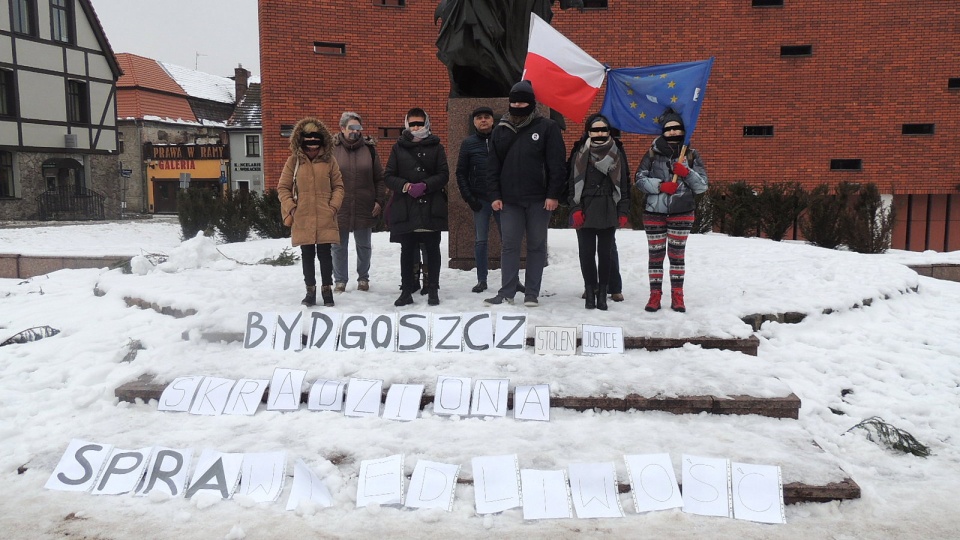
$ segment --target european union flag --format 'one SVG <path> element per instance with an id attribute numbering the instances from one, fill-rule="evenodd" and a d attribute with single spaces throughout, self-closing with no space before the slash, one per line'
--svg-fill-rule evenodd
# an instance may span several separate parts
<path id="1" fill-rule="evenodd" d="M 600 112 L 609 119 L 613 126 L 624 132 L 661 135 L 660 117 L 669 106 L 683 118 L 686 130 L 684 143 L 688 144 L 696 125 L 714 58 L 707 60 L 649 67 L 612 69 L 608 72 L 607 85 L 604 101 Z"/>

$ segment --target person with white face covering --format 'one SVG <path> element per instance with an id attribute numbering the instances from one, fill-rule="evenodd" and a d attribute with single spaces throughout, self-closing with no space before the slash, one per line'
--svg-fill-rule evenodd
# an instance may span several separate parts
<path id="1" fill-rule="evenodd" d="M 401 243 L 401 295 L 393 304 L 398 307 L 413 303 L 412 293 L 419 287 L 415 273 L 420 257 L 420 244 L 424 245 L 426 253 L 427 281 L 428 305 L 438 305 L 440 301 L 438 296 L 441 261 L 440 247 L 441 231 L 448 230 L 448 215 L 446 185 L 450 179 L 445 150 L 438 137 L 431 133 L 429 117 L 423 109 L 413 107 L 405 117 L 405 129 L 391 150 L 385 172 L 385 183 L 393 192 L 390 205 L 389 222 L 392 240 Z"/>
<path id="2" fill-rule="evenodd" d="M 686 312 L 683 288 L 685 273 L 685 246 L 695 218 L 696 203 L 694 195 L 705 192 L 709 186 L 706 170 L 698 152 L 692 148 L 687 148 L 684 157 L 680 157 L 685 137 L 685 127 L 682 117 L 670 108 L 660 117 L 662 135 L 654 140 L 652 146 L 640 163 L 636 176 L 636 188 L 647 197 L 643 220 L 648 242 L 649 258 L 648 269 L 650 297 L 644 310 L 656 313 L 661 307 L 662 289 L 665 257 L 669 255 L 670 263 L 669 279 L 671 286 L 671 308 L 678 312 Z"/>
<path id="3" fill-rule="evenodd" d="M 350 235 L 352 231 L 356 249 L 357 291 L 368 291 L 372 251 L 372 230 L 376 225 L 385 203 L 384 171 L 376 150 L 376 140 L 363 136 L 362 120 L 357 112 L 347 111 L 342 114 L 339 122 L 340 132 L 334 138 L 333 154 L 339 164 L 345 189 L 345 197 L 337 216 L 341 244 L 332 246 L 333 269 L 335 284 L 334 291 L 340 293 L 345 291 L 349 276 L 348 268 Z"/>

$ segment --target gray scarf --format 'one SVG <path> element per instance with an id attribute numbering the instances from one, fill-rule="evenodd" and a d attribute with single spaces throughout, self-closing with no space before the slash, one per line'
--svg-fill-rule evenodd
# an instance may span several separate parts
<path id="1" fill-rule="evenodd" d="M 592 145 L 588 138 L 578 151 L 575 159 L 573 168 L 574 188 L 573 205 L 580 205 L 586 178 L 587 167 L 591 165 L 611 180 L 613 188 L 613 198 L 615 205 L 621 198 L 620 186 L 621 168 L 621 162 L 619 154 L 619 149 L 612 138 L 600 145 Z"/>

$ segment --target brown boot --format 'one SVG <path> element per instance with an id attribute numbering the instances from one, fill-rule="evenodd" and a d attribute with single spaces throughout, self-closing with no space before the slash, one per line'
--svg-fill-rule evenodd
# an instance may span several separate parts
<path id="1" fill-rule="evenodd" d="M 306 286 L 306 294 L 304 298 L 301 303 L 303 306 L 311 307 L 316 305 L 316 286 Z"/>
<path id="2" fill-rule="evenodd" d="M 333 292 L 331 286 L 327 285 L 323 285 L 321 289 L 321 296 L 325 307 L 333 307 L 335 304 L 333 298 Z"/>

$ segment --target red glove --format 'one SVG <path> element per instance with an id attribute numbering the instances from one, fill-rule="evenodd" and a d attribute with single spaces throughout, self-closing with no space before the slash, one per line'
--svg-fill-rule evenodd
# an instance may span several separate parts
<path id="1" fill-rule="evenodd" d="M 573 226 L 576 230 L 583 226 L 585 220 L 583 212 L 581 210 L 576 210 L 572 215 Z"/>
<path id="2" fill-rule="evenodd" d="M 675 194 L 678 188 L 678 183 L 669 181 L 665 181 L 659 184 L 659 191 L 664 193 L 671 195 Z"/>
<path id="3" fill-rule="evenodd" d="M 627 216 L 623 215 L 622 215 L 618 217 L 619 228 L 626 228 L 628 225 L 628 220 Z"/>
<path id="4" fill-rule="evenodd" d="M 686 165 L 679 161 L 674 163 L 673 168 L 673 172 L 681 177 L 685 177 L 689 174 L 690 170 Z"/>

